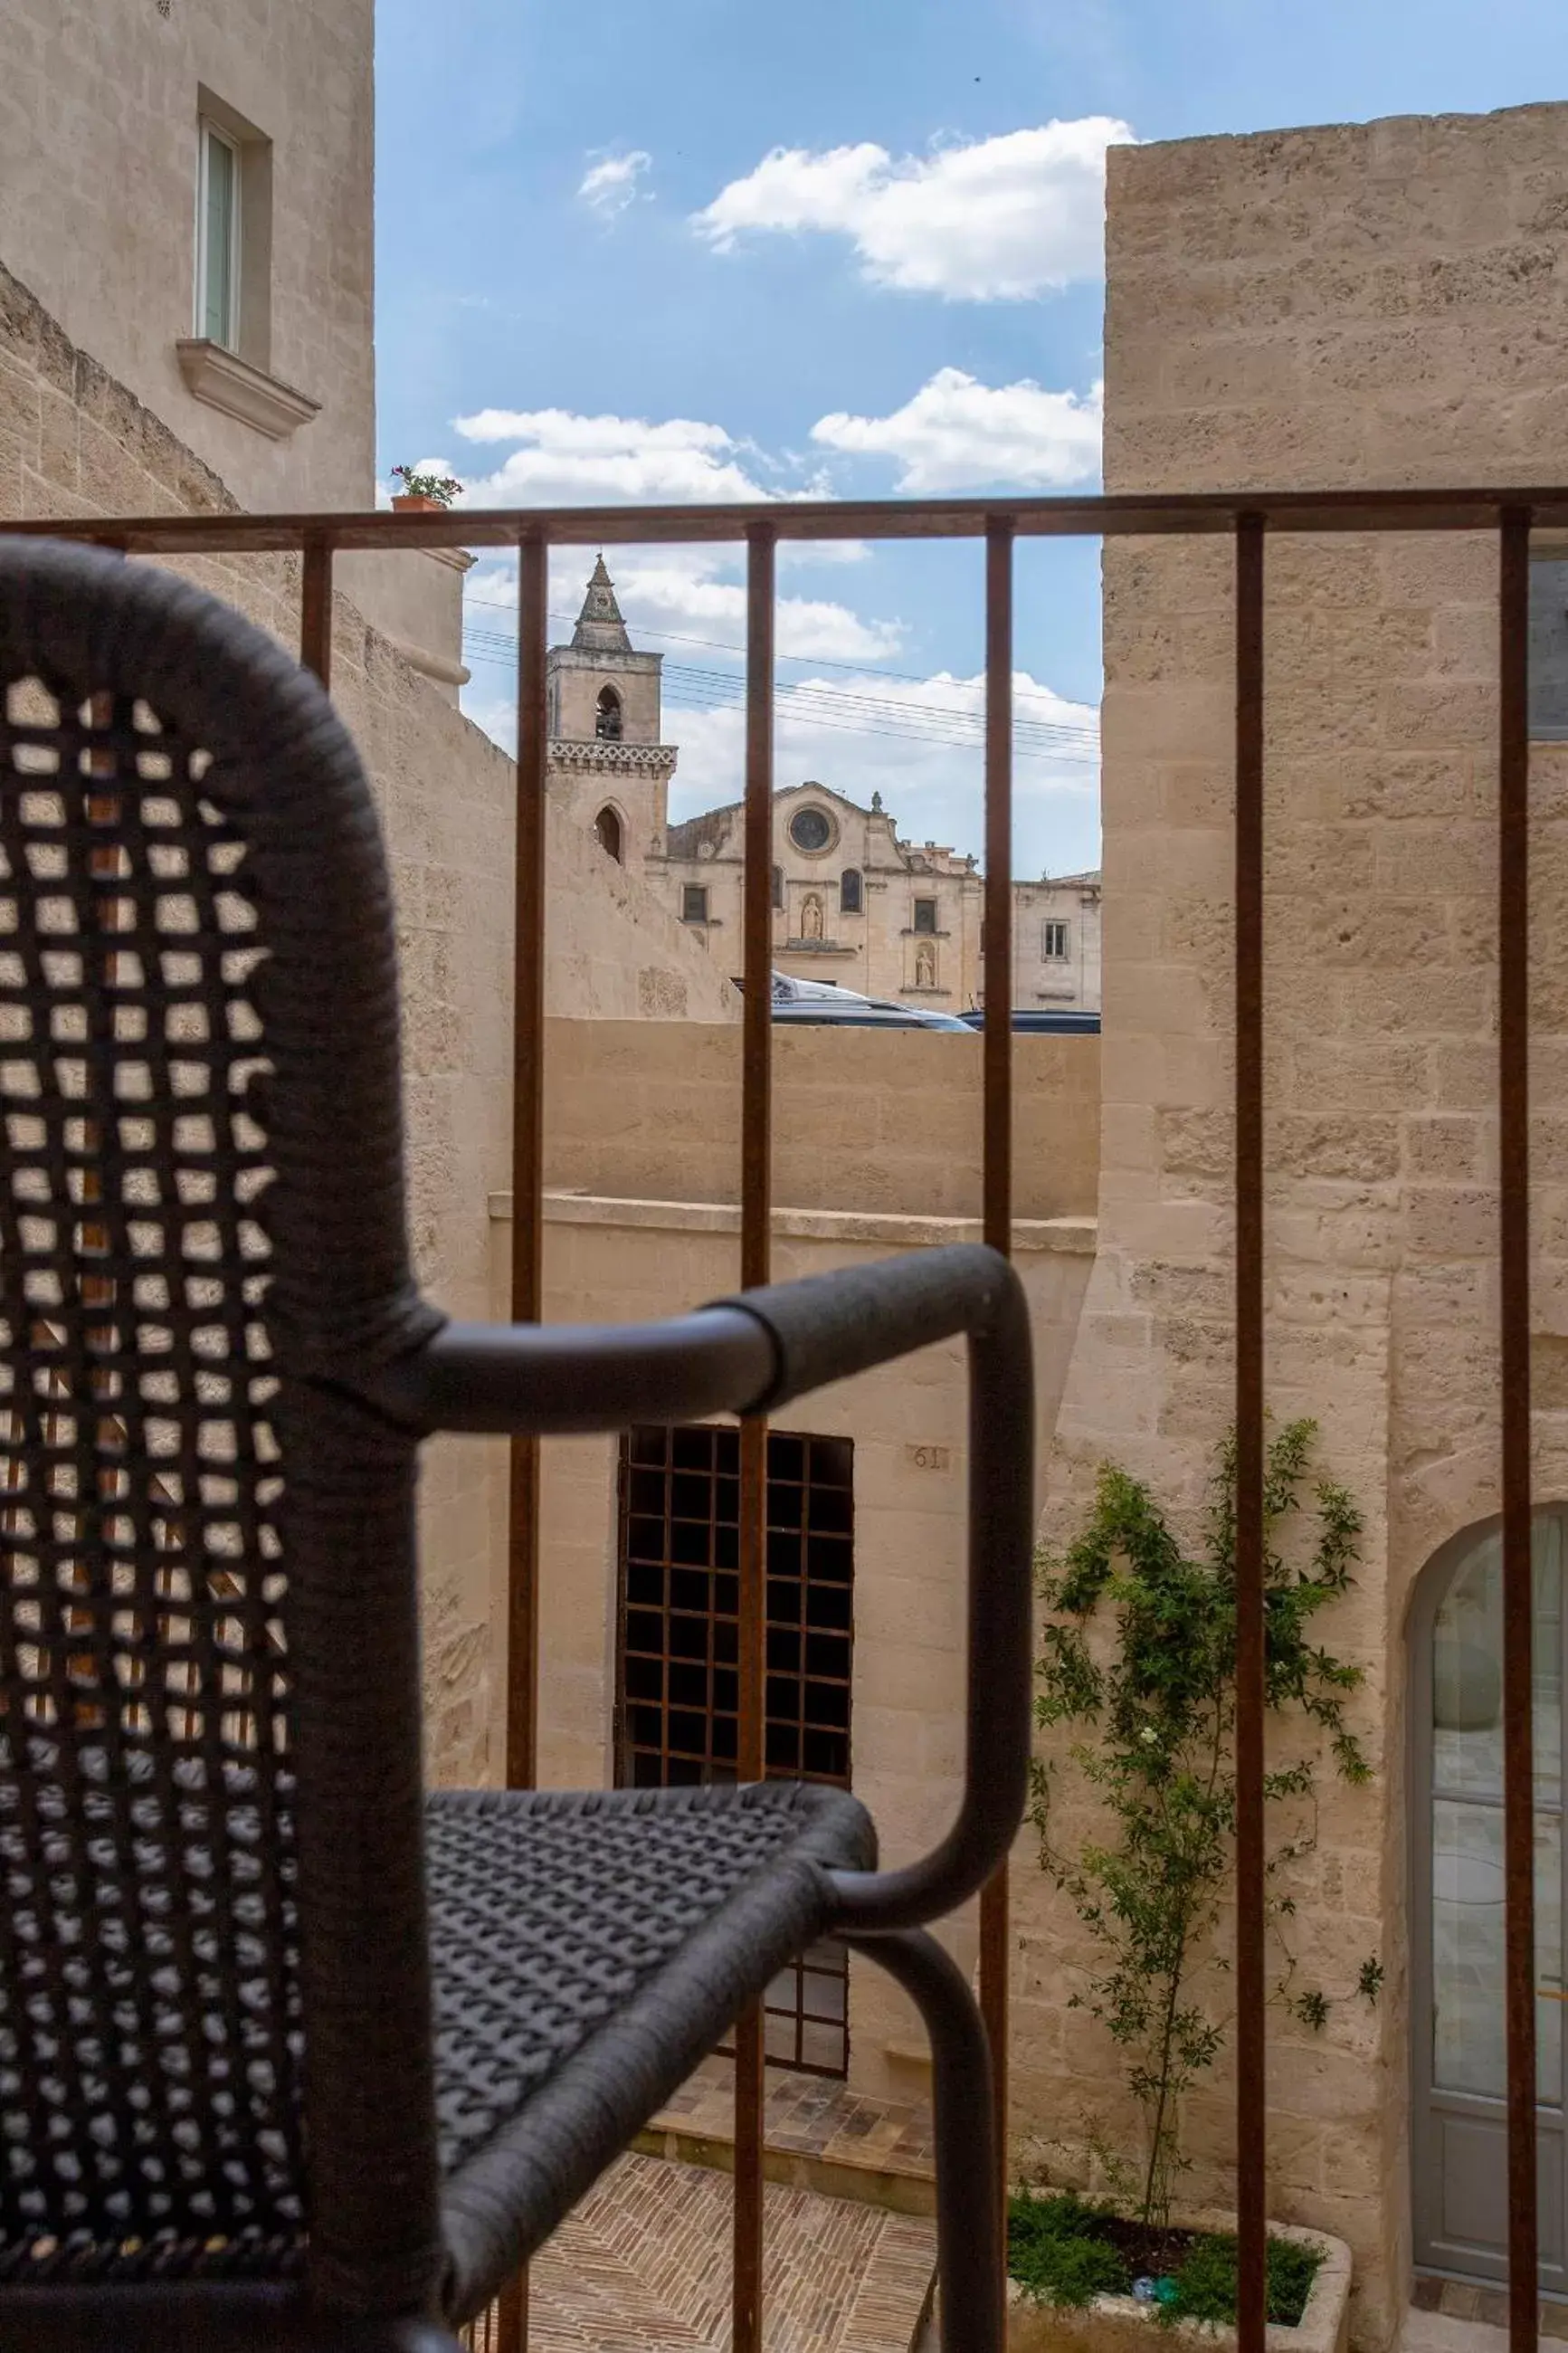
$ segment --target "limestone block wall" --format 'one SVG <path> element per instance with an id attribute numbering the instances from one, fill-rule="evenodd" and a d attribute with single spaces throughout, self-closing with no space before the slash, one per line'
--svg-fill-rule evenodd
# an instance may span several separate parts
<path id="1" fill-rule="evenodd" d="M 787 1207 L 975 1218 L 981 1209 L 982 1039 L 957 1034 L 779 1025 L 773 1032 L 773 1198 Z M 733 1202 L 739 1198 L 741 1053 L 739 1025 L 700 1020 L 657 1029 L 616 1019 L 552 1022 L 546 1044 L 546 1183 L 557 1188 L 658 1201 Z M 1020 1218 L 1055 1218 L 1092 1212 L 1096 1187 L 1100 1042 L 1095 1037 L 1018 1035 L 1015 1048 L 1015 1205 Z"/>
<path id="2" fill-rule="evenodd" d="M 510 763 L 340 596 L 333 610 L 333 692 L 364 756 L 384 828 L 396 899 L 404 1011 L 411 1227 L 416 1263 L 430 1293 L 455 1314 L 483 1318 L 489 1307 L 488 1197 L 509 1180 L 514 771 Z M 233 511 L 236 502 L 222 481 L 64 332 L 28 291 L 0 269 L 0 517 Z M 736 1016 L 734 994 L 653 896 L 553 809 L 548 825 L 547 1000 L 556 1013 L 675 1022 L 689 1015 L 719 1024 Z M 489 1715 L 490 1451 L 482 1440 L 447 1439 L 427 1449 L 422 1494 L 431 1770 L 459 1782 L 485 1776 Z M 209 559 L 180 566 L 293 647 L 298 641 L 299 567 L 291 557 Z"/>
<path id="3" fill-rule="evenodd" d="M 1340 2000 L 1321 2034 L 1269 2015 L 1269 2211 L 1336 2232 L 1356 2251 L 1355 2339 L 1388 2343 L 1407 2292 L 1409 2245 L 1405 1626 L 1414 1580 L 1439 1542 L 1497 1508 L 1494 892 L 1496 549 L 1479 537 L 1276 540 L 1268 547 L 1268 1395 L 1275 1415 L 1315 1414 L 1327 1465 L 1355 1492 L 1368 1524 L 1358 1588 L 1322 1620 L 1323 1639 L 1367 1670 L 1353 1713 L 1377 1769 L 1370 1790 L 1325 1794 L 1316 1855 L 1292 1874 L 1297 1940 L 1332 1992 L 1373 1952 L 1387 1970 L 1378 2007 Z M 1106 480 L 1112 491 L 1568 480 L 1567 109 L 1540 106 L 1483 118 L 1418 119 L 1114 151 L 1109 180 Z M 1099 1253 L 1064 1404 L 1047 1533 L 1070 1528 L 1099 1459 L 1125 1462 L 1196 1523 L 1206 1464 L 1231 1416 L 1231 1122 L 1232 556 L 1225 542 L 1111 543 L 1105 556 L 1105 1018 Z M 1537 918 L 1534 1185 L 1540 1497 L 1568 1493 L 1568 1016 L 1560 951 L 1568 925 L 1568 768 L 1560 747 L 1537 746 L 1532 774 Z M 1019 1861 L 1015 2127 L 1084 2146 L 1084 2111 L 1116 2124 L 1114 2052 L 1068 2000 L 1086 1957 L 1026 1855 Z M 1226 2067 L 1188 2111 L 1196 2196 L 1226 2202 L 1234 2191 L 1231 2085 Z"/>

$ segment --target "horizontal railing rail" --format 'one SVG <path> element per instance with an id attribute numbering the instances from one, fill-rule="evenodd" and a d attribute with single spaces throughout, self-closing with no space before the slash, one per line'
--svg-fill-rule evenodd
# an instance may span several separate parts
<path id="1" fill-rule="evenodd" d="M 763 529 L 777 541 L 984 539 L 993 524 L 1005 523 L 1013 538 L 1233 533 L 1243 516 L 1258 516 L 1271 533 L 1336 533 L 1371 530 L 1460 532 L 1497 529 L 1504 512 L 1526 511 L 1535 530 L 1568 532 L 1568 491 L 1560 487 L 1481 488 L 1074 495 L 1056 497 L 514 509 L 465 508 L 413 514 L 379 510 L 258 514 L 219 513 L 174 516 L 36 518 L 4 522 L 8 534 L 60 536 L 142 554 L 298 553 L 315 545 L 340 552 L 429 548 L 508 547 L 534 539 L 557 546 L 742 542 Z"/>
<path id="2" fill-rule="evenodd" d="M 1490 533 L 1498 550 L 1498 1108 L 1500 1134 L 1506 2014 L 1510 2353 L 1532 2353 L 1537 2329 L 1533 1872 L 1531 1870 L 1528 640 L 1531 533 L 1568 533 L 1568 487 L 1174 492 L 1012 499 L 30 519 L 0 526 L 150 556 L 295 554 L 303 556 L 300 586 L 301 659 L 331 680 L 332 565 L 337 553 L 468 547 L 514 549 L 519 556 L 512 1314 L 515 1322 L 542 1317 L 547 556 L 551 548 L 687 542 L 743 544 L 747 561 L 741 1280 L 748 1287 L 767 1282 L 771 1216 L 771 860 L 775 562 L 779 543 L 861 540 L 983 542 L 985 548 L 984 1238 L 1004 1252 L 1011 1244 L 1011 909 L 1013 550 L 1020 538 L 1224 535 L 1235 544 L 1235 1208 L 1237 1578 L 1237 2156 L 1240 2353 L 1264 2353 L 1266 2318 L 1266 1883 L 1264 1860 L 1264 779 L 1267 548 L 1271 536 L 1401 532 Z M 537 1767 L 539 1440 L 510 1448 L 506 1778 L 521 1787 Z M 763 2025 L 757 2014 L 736 2036 L 733 2353 L 758 2353 L 762 2340 Z M 765 1420 L 751 1415 L 742 1424 L 740 1767 L 743 1778 L 762 1774 Z M 981 1915 L 982 2001 L 991 2044 L 998 2130 L 1005 2143 L 1008 1948 L 1005 1873 L 984 1891 Z M 521 2283 L 482 2327 L 486 2353 L 519 2353 L 528 2335 Z"/>

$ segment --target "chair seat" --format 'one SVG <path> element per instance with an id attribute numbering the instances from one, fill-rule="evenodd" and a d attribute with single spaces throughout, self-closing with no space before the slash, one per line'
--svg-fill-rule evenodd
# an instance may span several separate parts
<path id="1" fill-rule="evenodd" d="M 874 1866 L 875 1831 L 859 1803 L 840 1790 L 782 1781 L 757 1785 L 585 1793 L 440 1792 L 427 1800 L 426 1836 L 436 2011 L 436 2067 L 449 2316 L 460 2321 L 477 2313 L 789 1959 L 829 1926 L 835 1905 L 826 1871 Z"/>

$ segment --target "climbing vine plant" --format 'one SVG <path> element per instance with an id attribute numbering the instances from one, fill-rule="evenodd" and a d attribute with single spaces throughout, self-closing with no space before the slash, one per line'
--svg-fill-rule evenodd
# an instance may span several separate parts
<path id="1" fill-rule="evenodd" d="M 1233 1438 L 1219 1450 L 1199 1549 L 1190 1555 L 1145 1485 L 1114 1466 L 1102 1466 L 1089 1520 L 1060 1559 L 1041 1558 L 1041 1588 L 1048 1610 L 1036 1698 L 1038 1725 L 1078 1734 L 1069 1747 L 1036 1764 L 1033 1810 L 1044 1870 L 1070 1900 L 1099 1956 L 1077 2002 L 1103 2022 L 1124 2055 L 1126 2085 L 1143 2118 L 1143 2147 L 1133 2177 L 1142 2221 L 1164 2225 L 1182 2170 L 1182 2098 L 1215 2060 L 1226 2037 L 1213 1972 L 1212 1937 L 1233 1872 L 1235 1823 L 1236 1451 Z M 1291 1801 L 1292 1832 L 1275 1836 L 1267 1857 L 1270 1922 L 1279 1956 L 1275 1994 L 1304 2025 L 1321 2028 L 1331 2001 L 1320 1986 L 1301 1986 L 1289 1936 L 1294 1899 L 1279 1890 L 1279 1873 L 1315 1844 L 1315 1769 L 1324 1752 L 1345 1782 L 1364 1783 L 1371 1772 L 1344 1709 L 1363 1673 L 1312 1641 L 1316 1615 L 1352 1584 L 1363 1523 L 1348 1491 L 1313 1471 L 1316 1424 L 1303 1419 L 1279 1428 L 1268 1445 L 1264 1499 L 1266 1704 L 1300 1731 L 1300 1754 L 1265 1775 L 1266 1802 Z M 1375 2000 L 1383 1971 L 1374 1957 L 1363 1964 L 1356 1990 Z M 1060 1830 L 1088 1818 L 1103 1832 L 1068 1841 Z M 1070 1796 L 1099 1800 L 1092 1808 L 1063 1803 Z"/>

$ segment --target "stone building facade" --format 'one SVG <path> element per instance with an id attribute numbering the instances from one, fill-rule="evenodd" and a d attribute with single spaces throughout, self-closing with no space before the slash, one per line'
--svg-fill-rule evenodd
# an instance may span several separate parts
<path id="1" fill-rule="evenodd" d="M 867 807 L 827 785 L 810 780 L 779 789 L 774 801 L 773 883 L 774 966 L 872 996 L 960 1013 L 983 1003 L 984 880 L 975 859 L 942 846 L 904 840 L 877 792 Z M 548 653 L 552 789 L 562 805 L 634 871 L 644 872 L 663 901 L 732 978 L 741 973 L 743 808 L 735 801 L 671 826 L 667 807 L 678 748 L 662 741 L 661 655 L 634 649 L 601 556 L 590 581 L 572 641 Z M 1098 872 L 1018 881 L 1014 885 L 1014 1005 L 1032 1010 L 1098 1008 L 1100 1001 L 1100 885 Z"/>
<path id="2" fill-rule="evenodd" d="M 374 0 L 219 0 L 161 7 L 152 0 L 0 0 L 0 261 L 37 298 L 73 343 L 91 354 L 251 510 L 368 509 L 375 500 Z M 452 700 L 461 681 L 461 582 L 470 558 L 449 552 L 342 555 L 338 582 L 403 654 Z"/>
<path id="3" fill-rule="evenodd" d="M 1277 2004 L 1268 2011 L 1268 2209 L 1331 2230 L 1355 2249 L 1354 2342 L 1394 2342 L 1417 2272 L 1496 2280 L 1505 2210 L 1498 2085 L 1502 1998 L 1494 1788 L 1498 1446 L 1495 955 L 1498 548 L 1487 533 L 1272 538 L 1266 550 L 1267 1390 L 1272 1415 L 1317 1419 L 1323 1467 L 1352 1492 L 1366 1523 L 1355 1587 L 1321 1620 L 1321 1640 L 1365 1670 L 1352 1712 L 1375 1770 L 1363 1789 L 1324 1779 L 1315 1844 L 1281 1874 L 1295 1947 L 1333 2002 L 1320 2030 Z M 1481 118 L 1417 120 L 1113 149 L 1109 158 L 1105 481 L 1114 492 L 1568 481 L 1568 108 L 1542 105 Z M 1111 541 L 1105 551 L 1104 827 L 1107 930 L 1099 1250 L 1064 1398 L 1047 1532 L 1058 1540 L 1078 1524 L 1097 1462 L 1111 1459 L 1147 1480 L 1196 1536 L 1210 1464 L 1233 1416 L 1231 1030 L 1234 555 L 1224 539 Z M 1539 1953 L 1543 2280 L 1563 2293 L 1560 1505 L 1568 1498 L 1568 751 L 1542 740 L 1532 747 L 1535 1485 L 1544 1510 L 1538 1558 Z M 1127 2133 L 1114 2047 L 1070 2000 L 1088 1959 L 1073 1920 L 1023 1848 L 1016 1865 L 1016 2129 L 1051 2140 L 1058 2167 L 1093 2171 L 1088 2120 Z M 1185 2104 L 1194 2202 L 1234 2201 L 1234 2087 L 1226 2058 Z M 1384 1973 L 1375 2002 L 1354 1990 L 1364 1959 Z"/>

